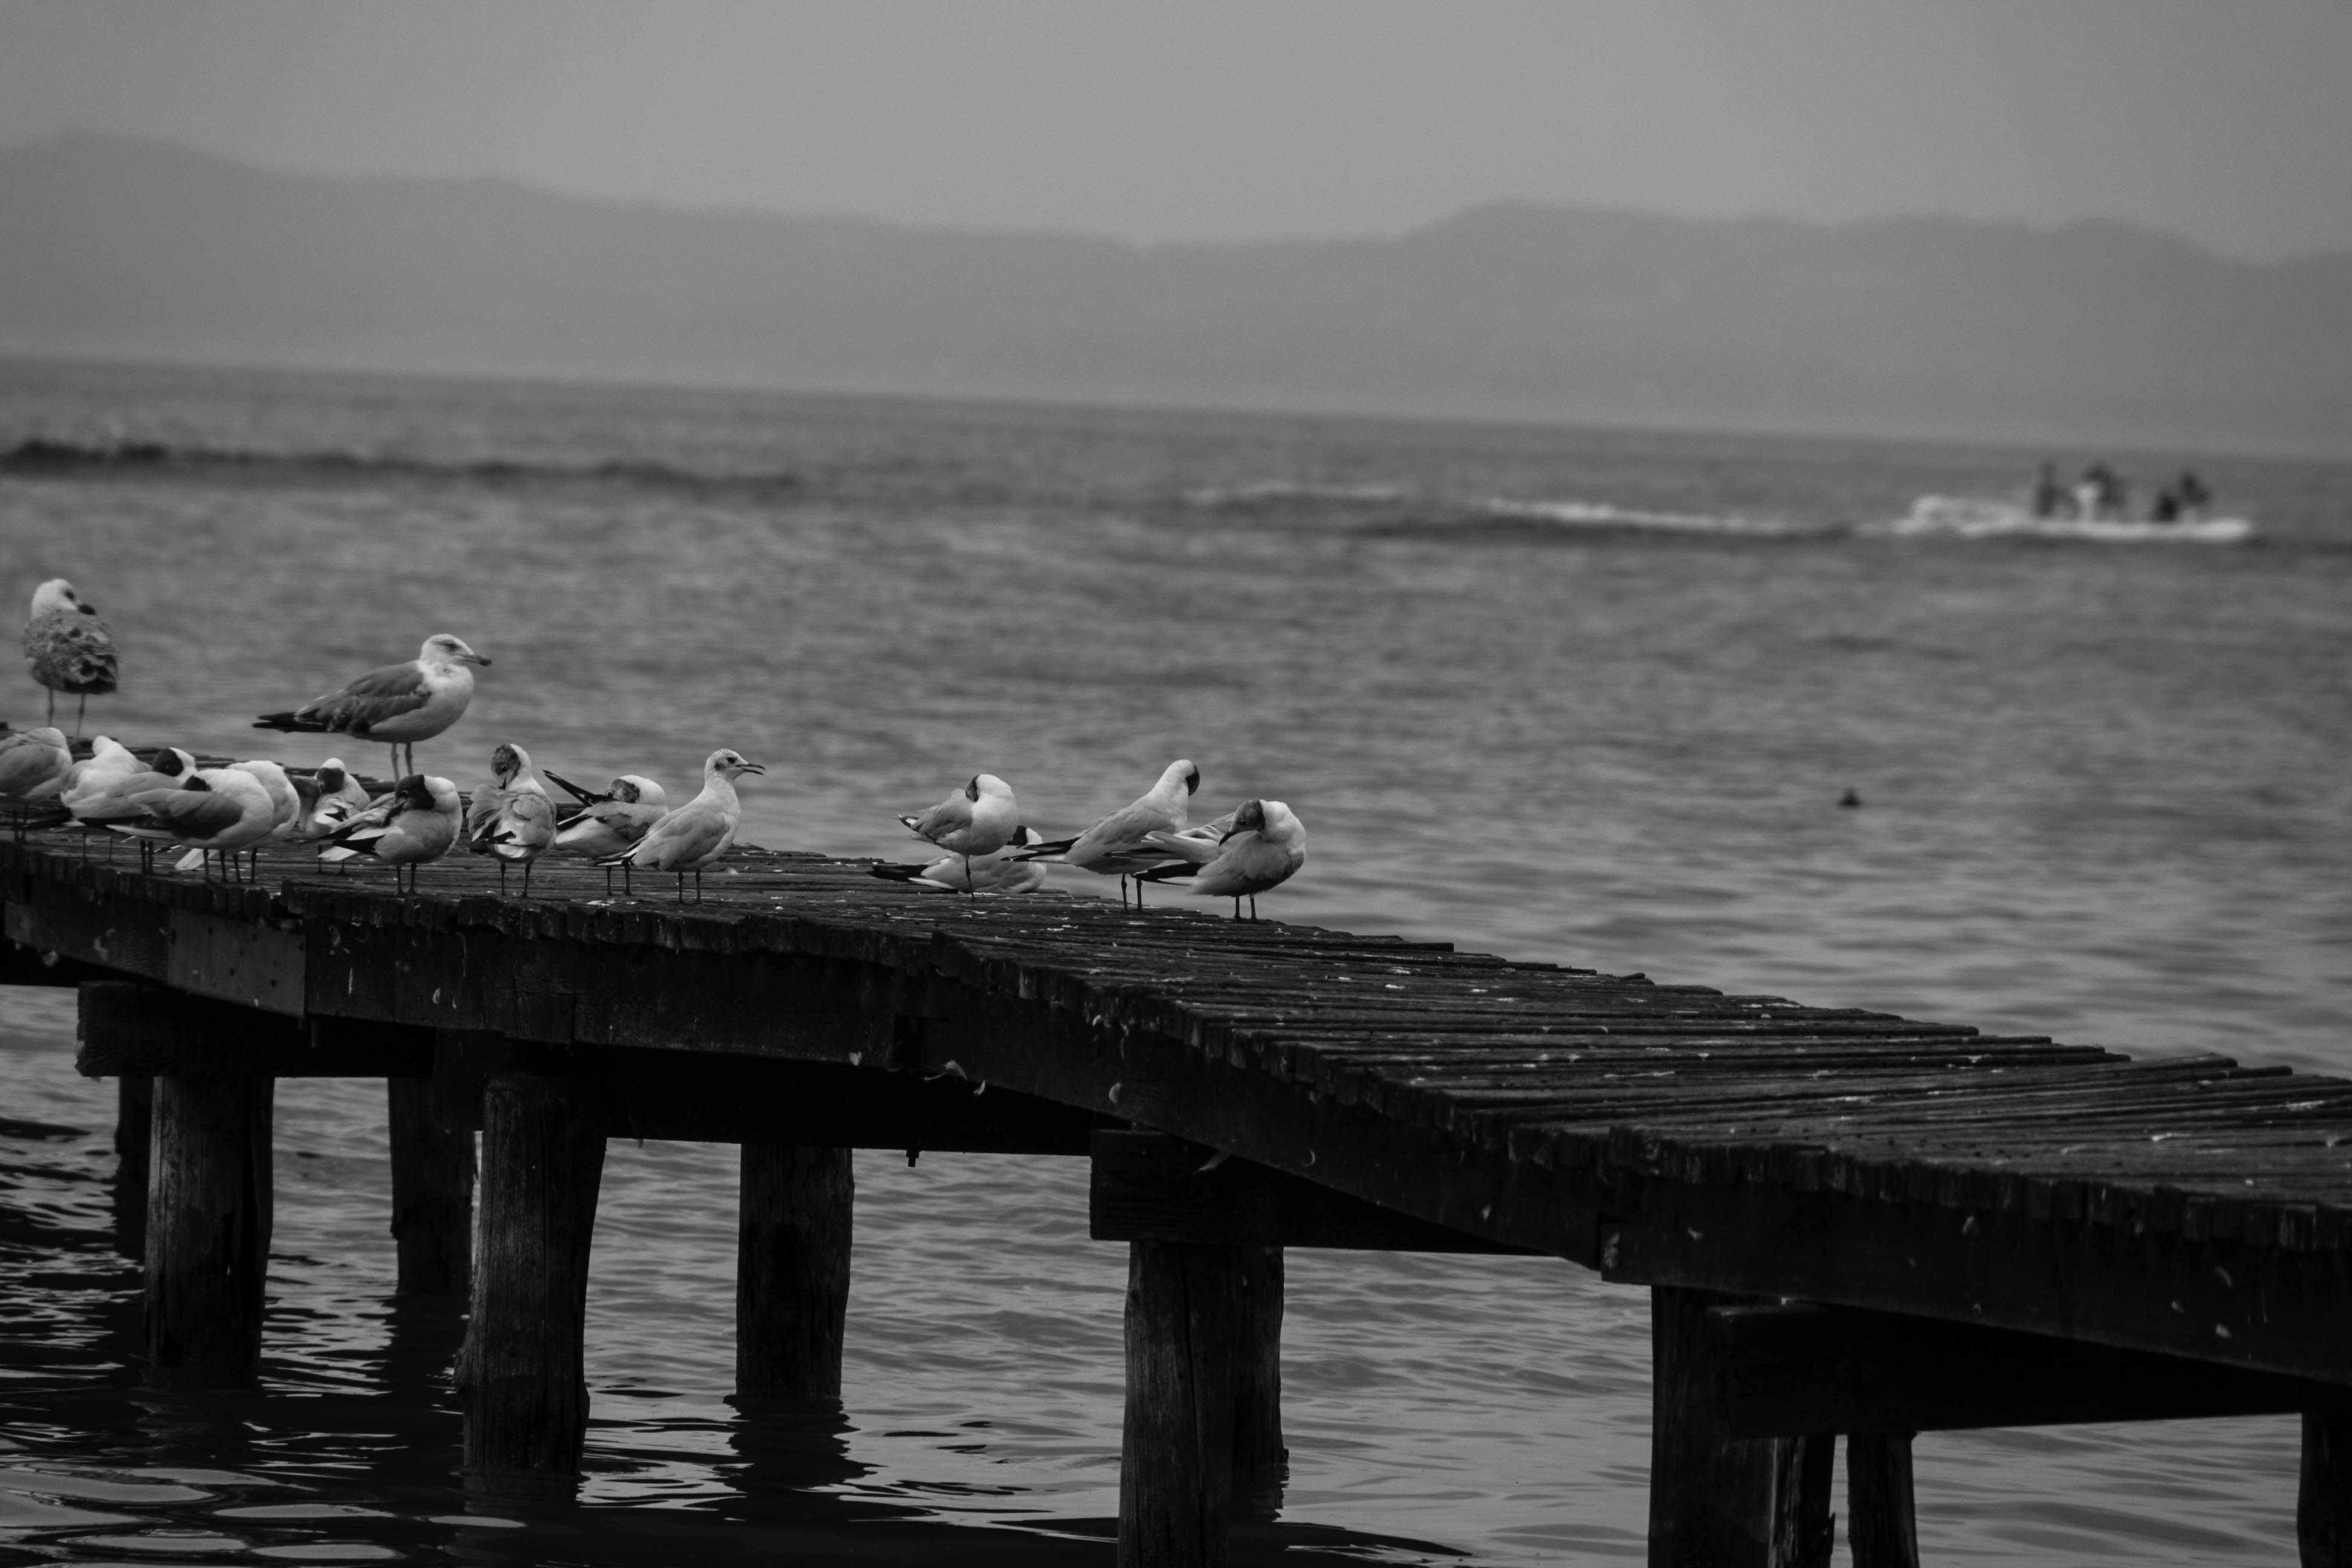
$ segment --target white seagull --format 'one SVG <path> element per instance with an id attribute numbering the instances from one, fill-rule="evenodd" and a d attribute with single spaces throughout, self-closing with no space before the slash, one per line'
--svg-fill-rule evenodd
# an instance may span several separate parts
<path id="1" fill-rule="evenodd" d="M 68 772 L 75 764 L 65 734 L 52 725 L 9 735 L 0 741 L 0 799 L 23 806 L 56 800 L 61 795 Z"/>
<path id="2" fill-rule="evenodd" d="M 172 842 L 192 847 L 209 876 L 212 856 L 222 856 L 234 876 L 237 851 L 270 835 L 278 816 L 269 793 L 254 774 L 234 768 L 201 769 L 185 779 L 177 789 L 142 792 L 131 799 L 146 815 L 134 822 L 109 824 L 115 831 L 153 843 Z"/>
<path id="3" fill-rule="evenodd" d="M 131 822 L 148 815 L 132 802 L 136 795 L 152 791 L 175 789 L 196 771 L 194 754 L 179 748 L 161 748 L 147 764 L 108 737 L 97 737 L 93 755 L 69 769 L 58 799 L 77 828 L 88 834 L 117 822 Z M 118 772 L 125 756 L 130 760 L 128 769 Z"/>
<path id="4" fill-rule="evenodd" d="M 665 816 L 629 849 L 599 863 L 677 874 L 679 902 L 683 903 L 684 875 L 690 871 L 696 876 L 697 902 L 701 899 L 701 871 L 728 852 L 740 826 L 741 807 L 731 780 L 747 773 L 764 773 L 765 768 L 724 747 L 710 754 L 705 763 L 703 790 L 692 801 Z"/>
<path id="5" fill-rule="evenodd" d="M 470 852 L 491 855 L 500 863 L 501 895 L 505 892 L 507 865 L 519 862 L 524 869 L 523 897 L 529 897 L 533 862 L 551 846 L 555 837 L 554 807 L 526 752 L 520 746 L 502 742 L 492 752 L 493 783 L 477 790 L 465 819 Z"/>
<path id="6" fill-rule="evenodd" d="M 975 894 L 982 892 L 1014 894 L 1040 890 L 1047 880 L 1042 866 L 1024 860 L 1020 852 L 1043 843 L 1042 837 L 1027 826 L 1018 826 L 1009 843 L 993 853 L 971 857 L 951 854 L 927 863 L 892 864 L 877 862 L 869 868 L 876 877 L 926 888 Z"/>
<path id="7" fill-rule="evenodd" d="M 370 798 L 341 758 L 328 758 L 306 779 L 296 779 L 296 786 L 302 798 L 302 813 L 295 827 L 294 837 L 307 840 L 326 838 L 370 807 Z"/>
<path id="8" fill-rule="evenodd" d="M 394 774 L 415 771 L 414 742 L 440 735 L 463 715 L 473 693 L 474 679 L 469 666 L 489 666 L 490 660 L 474 653 L 461 638 L 443 633 L 426 639 L 414 661 L 381 667 L 359 677 L 339 691 L 323 695 L 293 710 L 260 716 L 253 727 L 291 732 L 333 732 L 387 744 L 392 748 Z M 401 766 L 400 751 L 405 745 L 409 753 L 407 769 Z"/>
<path id="9" fill-rule="evenodd" d="M 1126 896 L 1126 878 L 1168 858 L 1147 841 L 1150 833 L 1181 833 L 1188 822 L 1190 796 L 1198 789 L 1202 774 L 1191 761 L 1181 759 L 1169 764 L 1153 788 L 1126 806 L 1104 817 L 1075 838 L 1048 842 L 1027 853 L 1026 858 L 1082 868 L 1102 875 L 1120 875 L 1122 904 Z"/>
<path id="10" fill-rule="evenodd" d="M 546 776 L 581 802 L 581 808 L 561 826 L 554 839 L 554 849 L 587 856 L 602 861 L 627 851 L 667 814 L 667 795 L 660 784 L 640 774 L 614 777 L 605 792 L 588 791 L 550 770 Z M 606 867 L 608 895 L 612 868 Z"/>
<path id="11" fill-rule="evenodd" d="M 116 691 L 120 661 L 110 630 L 99 619 L 93 606 L 82 601 L 68 580 L 58 577 L 41 584 L 33 596 L 21 643 L 30 675 L 48 691 L 47 721 L 54 723 L 57 692 L 63 691 L 79 696 L 75 733 L 79 734 L 89 695 Z"/>
<path id="12" fill-rule="evenodd" d="M 967 859 L 992 855 L 1006 847 L 1021 826 L 1012 786 L 995 775 L 978 774 L 940 804 L 919 815 L 902 815 L 896 818 L 918 837 Z M 972 891 L 968 869 L 966 891 Z"/>
<path id="13" fill-rule="evenodd" d="M 1161 881 L 1190 878 L 1196 894 L 1234 898 L 1236 920 L 1244 896 L 1251 900 L 1251 919 L 1256 920 L 1255 896 L 1285 882 L 1305 863 L 1307 836 L 1302 823 L 1287 805 L 1278 801 L 1252 799 L 1233 815 L 1233 825 L 1213 848 L 1189 835 L 1154 834 L 1152 843 L 1180 856 L 1180 860 L 1139 874 L 1139 880 Z"/>
<path id="14" fill-rule="evenodd" d="M 407 868 L 406 892 L 415 892 L 417 868 L 445 856 L 457 839 L 465 808 L 454 784 L 444 777 L 412 774 L 399 781 L 392 793 L 351 820 L 330 838 L 319 859 L 335 865 L 361 856 L 371 857 L 395 868 L 395 889 L 401 889 L 401 868 Z"/>

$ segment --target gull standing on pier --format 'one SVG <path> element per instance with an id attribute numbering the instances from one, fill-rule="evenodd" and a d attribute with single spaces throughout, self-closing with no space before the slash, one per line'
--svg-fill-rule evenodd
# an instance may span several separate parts
<path id="1" fill-rule="evenodd" d="M 1286 881 L 1305 862 L 1307 836 L 1302 823 L 1286 805 L 1278 801 L 1251 800 L 1235 810 L 1231 826 L 1213 848 L 1189 835 L 1154 834 L 1152 844 L 1180 856 L 1180 860 L 1139 874 L 1138 880 L 1161 881 L 1189 878 L 1197 894 L 1233 898 L 1237 920 L 1242 898 L 1250 898 L 1252 921 L 1256 919 L 1255 896 Z"/>
<path id="2" fill-rule="evenodd" d="M 875 877 L 930 889 L 975 894 L 982 892 L 1013 894 L 1040 890 L 1047 880 L 1042 865 L 1024 860 L 1022 851 L 1043 844 L 1042 837 L 1027 826 L 1018 826 L 1009 843 L 993 853 L 971 857 L 951 854 L 927 863 L 895 864 L 876 863 L 869 868 Z"/>
<path id="3" fill-rule="evenodd" d="M 1181 759 L 1169 764 L 1153 788 L 1126 806 L 1108 816 L 1076 838 L 1049 842 L 1026 854 L 1027 859 L 1071 865 L 1104 875 L 1120 875 L 1122 904 L 1126 897 L 1126 878 L 1168 859 L 1147 840 L 1154 833 L 1180 833 L 1189 819 L 1189 799 L 1200 785 L 1201 773 L 1191 761 Z M 1142 890 L 1139 883 L 1136 895 L 1139 906 Z"/>
<path id="4" fill-rule="evenodd" d="M 338 864 L 358 857 L 370 857 L 395 868 L 395 889 L 415 892 L 418 868 L 445 856 L 457 840 L 465 812 L 456 785 L 444 777 L 412 774 L 399 781 L 392 794 L 358 816 L 332 835 L 319 858 L 322 863 Z M 402 868 L 406 868 L 406 887 L 401 888 Z"/>
<path id="5" fill-rule="evenodd" d="M 177 868 L 186 869 L 201 864 L 209 877 L 212 857 L 222 857 L 234 878 L 237 852 L 268 837 L 277 821 L 277 810 L 268 791 L 255 775 L 236 768 L 200 769 L 175 789 L 143 792 L 132 800 L 146 815 L 133 822 L 110 824 L 114 830 L 151 843 L 173 843 L 190 847 L 195 858 L 183 860 Z"/>
<path id="6" fill-rule="evenodd" d="M 662 817 L 632 848 L 600 863 L 677 874 L 679 901 L 682 905 L 685 873 L 695 874 L 698 903 L 702 897 L 701 872 L 730 849 L 741 823 L 741 806 L 731 780 L 747 773 L 764 773 L 765 768 L 724 747 L 710 753 L 705 763 L 703 790 L 692 801 Z"/>
<path id="7" fill-rule="evenodd" d="M 136 795 L 151 791 L 176 789 L 197 770 L 194 755 L 181 748 L 160 748 L 152 763 L 146 763 L 107 736 L 96 739 L 93 755 L 70 769 L 58 800 L 75 826 L 87 834 L 115 823 L 134 821 L 148 814 L 132 803 Z M 117 754 L 131 761 L 127 771 L 117 772 Z"/>
<path id="8" fill-rule="evenodd" d="M 119 659 L 112 635 L 90 605 L 82 601 L 68 580 L 57 577 L 41 584 L 33 595 L 28 620 L 23 632 L 23 649 L 30 675 L 47 690 L 47 722 L 54 724 L 57 692 L 63 691 L 79 696 L 75 735 L 79 735 L 89 694 L 110 694 L 118 689 Z"/>
<path id="9" fill-rule="evenodd" d="M 520 746 L 502 742 L 492 752 L 494 782 L 477 791 L 465 820 L 470 852 L 493 856 L 499 862 L 501 894 L 505 891 L 507 865 L 520 862 L 524 871 L 523 897 L 529 898 L 532 865 L 555 841 L 554 807 L 526 752 Z"/>
<path id="10" fill-rule="evenodd" d="M 667 814 L 667 793 L 658 783 L 638 774 L 614 777 L 607 791 L 600 793 L 584 789 L 549 769 L 545 776 L 575 797 L 583 806 L 560 827 L 553 841 L 555 849 L 588 856 L 602 862 L 627 851 Z M 606 865 L 606 892 L 610 893 L 611 867 Z"/>
<path id="11" fill-rule="evenodd" d="M 253 727 L 289 732 L 332 732 L 386 744 L 393 749 L 392 766 L 395 774 L 415 771 L 414 742 L 440 735 L 463 716 L 474 690 L 471 666 L 489 666 L 490 660 L 476 654 L 461 638 L 442 633 L 425 640 L 415 660 L 372 669 L 338 691 L 321 696 L 291 711 L 259 716 Z M 408 751 L 407 768 L 401 767 L 402 747 Z"/>
<path id="12" fill-rule="evenodd" d="M 21 807 L 58 800 L 74 762 L 65 734 L 55 727 L 44 727 L 0 738 L 0 799 Z M 24 825 L 20 819 L 17 836 L 22 837 Z"/>
<path id="13" fill-rule="evenodd" d="M 945 800 L 920 815 L 902 815 L 896 818 L 917 836 L 966 859 L 966 892 L 972 891 L 970 861 L 975 857 L 992 855 L 1006 847 L 1021 826 L 1013 792 L 1004 781 L 995 775 L 978 774 Z"/>
<path id="14" fill-rule="evenodd" d="M 292 835 L 299 839 L 313 840 L 328 837 L 369 808 L 370 803 L 367 794 L 340 758 L 330 758 L 320 763 L 307 780 L 297 779 L 296 785 L 302 797 L 302 814 Z"/>

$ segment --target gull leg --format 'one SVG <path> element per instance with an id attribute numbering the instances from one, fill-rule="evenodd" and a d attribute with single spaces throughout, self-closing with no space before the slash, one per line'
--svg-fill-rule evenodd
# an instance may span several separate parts
<path id="1" fill-rule="evenodd" d="M 1258 912 L 1255 894 L 1250 897 L 1251 911 L 1251 919 L 1254 922 L 1258 920 Z"/>
<path id="2" fill-rule="evenodd" d="M 83 730 L 86 715 L 87 692 L 79 695 L 75 732 L 75 737 L 79 738 Z"/>
<path id="3" fill-rule="evenodd" d="M 51 688 L 46 688 L 47 698 L 47 710 L 45 723 L 54 724 L 55 710 L 55 689 Z"/>
<path id="4" fill-rule="evenodd" d="M 971 868 L 971 862 L 970 855 L 966 854 L 963 858 L 967 879 L 967 897 L 976 896 L 976 889 L 973 883 Z"/>
<path id="5" fill-rule="evenodd" d="M 682 907 L 685 902 L 684 893 L 685 880 L 685 874 L 682 870 L 677 873 L 677 901 Z"/>
<path id="6" fill-rule="evenodd" d="M 507 864 L 503 858 L 496 858 L 499 865 L 500 877 L 500 897 L 506 896 L 507 889 Z"/>

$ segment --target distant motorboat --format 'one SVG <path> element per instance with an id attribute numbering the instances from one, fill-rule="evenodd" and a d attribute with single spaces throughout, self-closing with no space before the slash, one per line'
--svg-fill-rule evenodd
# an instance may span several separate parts
<path id="1" fill-rule="evenodd" d="M 2252 521 L 2241 517 L 2185 518 L 2168 521 L 2111 517 L 2040 516 L 2014 501 L 1988 498 L 1927 495 L 1916 498 L 1906 516 L 1865 531 L 1895 537 L 1943 537 L 1978 539 L 2011 537 L 2110 542 L 2240 543 L 2255 537 Z"/>

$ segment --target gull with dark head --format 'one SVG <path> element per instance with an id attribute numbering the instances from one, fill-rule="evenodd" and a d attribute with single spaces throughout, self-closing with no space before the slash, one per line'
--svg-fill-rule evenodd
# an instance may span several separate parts
<path id="1" fill-rule="evenodd" d="M 1154 834 L 1152 846 L 1178 856 L 1178 860 L 1139 874 L 1139 880 L 1163 881 L 1189 878 L 1196 894 L 1233 898 L 1237 920 L 1243 897 L 1251 900 L 1251 919 L 1256 919 L 1255 896 L 1285 882 L 1305 863 L 1307 835 L 1302 823 L 1286 804 L 1270 800 L 1245 801 L 1233 815 L 1232 825 L 1213 846 L 1192 835 Z"/>
<path id="2" fill-rule="evenodd" d="M 558 827 L 553 847 L 604 861 L 627 851 L 667 814 L 667 795 L 660 784 L 640 774 L 615 776 L 604 793 L 586 790 L 549 769 L 546 777 L 574 796 L 581 807 Z M 606 865 L 606 892 L 611 891 L 611 867 Z"/>
<path id="3" fill-rule="evenodd" d="M 1008 843 L 992 853 L 970 857 L 951 854 L 926 863 L 876 863 L 869 868 L 876 877 L 927 889 L 969 893 L 1025 893 L 1039 890 L 1046 884 L 1043 867 L 1022 858 L 1022 851 L 1043 843 L 1041 837 L 1026 826 L 1017 826 Z"/>
<path id="4" fill-rule="evenodd" d="M 295 779 L 302 809 L 292 836 L 306 841 L 328 837 L 367 809 L 371 804 L 367 794 L 341 758 L 328 758 L 307 777 Z"/>
<path id="5" fill-rule="evenodd" d="M 1150 834 L 1181 832 L 1189 820 L 1189 800 L 1201 783 L 1200 770 L 1189 760 L 1181 759 L 1169 764 L 1155 785 L 1130 804 L 1108 815 L 1076 837 L 1045 843 L 1026 854 L 1026 858 L 1082 868 L 1098 874 L 1121 876 L 1121 903 L 1125 903 L 1126 878 L 1167 859 L 1148 842 Z M 1139 883 L 1137 896 L 1139 904 L 1142 893 Z"/>
<path id="6" fill-rule="evenodd" d="M 457 787 L 444 777 L 412 774 L 399 781 L 391 795 L 374 804 L 333 833 L 319 858 L 323 863 L 339 864 L 359 857 L 372 858 L 394 868 L 397 889 L 404 868 L 407 892 L 415 892 L 417 868 L 446 855 L 457 839 L 464 810 Z"/>
<path id="7" fill-rule="evenodd" d="M 329 732 L 384 743 L 392 748 L 394 773 L 414 771 L 413 743 L 442 734 L 464 714 L 474 689 L 473 667 L 491 664 L 459 638 L 442 633 L 425 640 L 415 660 L 381 667 L 357 678 L 341 689 L 320 696 L 293 710 L 260 716 L 253 727 L 291 732 Z M 408 749 L 407 769 L 401 767 L 401 748 Z"/>
<path id="8" fill-rule="evenodd" d="M 269 790 L 252 773 L 233 767 L 197 770 L 173 789 L 142 792 L 131 800 L 145 815 L 131 822 L 109 824 L 116 831 L 153 844 L 173 843 L 188 848 L 192 858 L 184 859 L 178 868 L 186 869 L 201 865 L 208 878 L 213 858 L 221 858 L 234 878 L 238 852 L 269 836 L 278 818 Z"/>
<path id="9" fill-rule="evenodd" d="M 630 848 L 599 863 L 677 874 L 679 903 L 683 903 L 685 875 L 690 871 L 696 878 L 697 901 L 701 900 L 701 872 L 726 854 L 732 846 L 740 826 L 741 807 L 732 780 L 748 773 L 763 773 L 766 770 L 731 749 L 722 748 L 710 753 L 704 767 L 704 788 L 692 801 L 665 816 Z"/>
<path id="10" fill-rule="evenodd" d="M 110 630 L 65 578 L 55 578 L 42 584 L 34 594 L 22 643 L 28 671 L 36 681 L 47 689 L 47 722 L 54 723 L 57 693 L 63 691 L 79 697 L 75 734 L 79 735 L 89 694 L 110 694 L 118 689 L 119 658 Z"/>
<path id="11" fill-rule="evenodd" d="M 501 892 L 505 891 L 507 866 L 519 863 L 524 869 L 523 897 L 529 897 L 531 868 L 536 859 L 552 845 L 556 834 L 554 807 L 527 753 L 520 746 L 501 742 L 492 752 L 493 781 L 477 790 L 465 818 L 468 847 L 471 853 L 490 855 L 499 862 Z"/>

